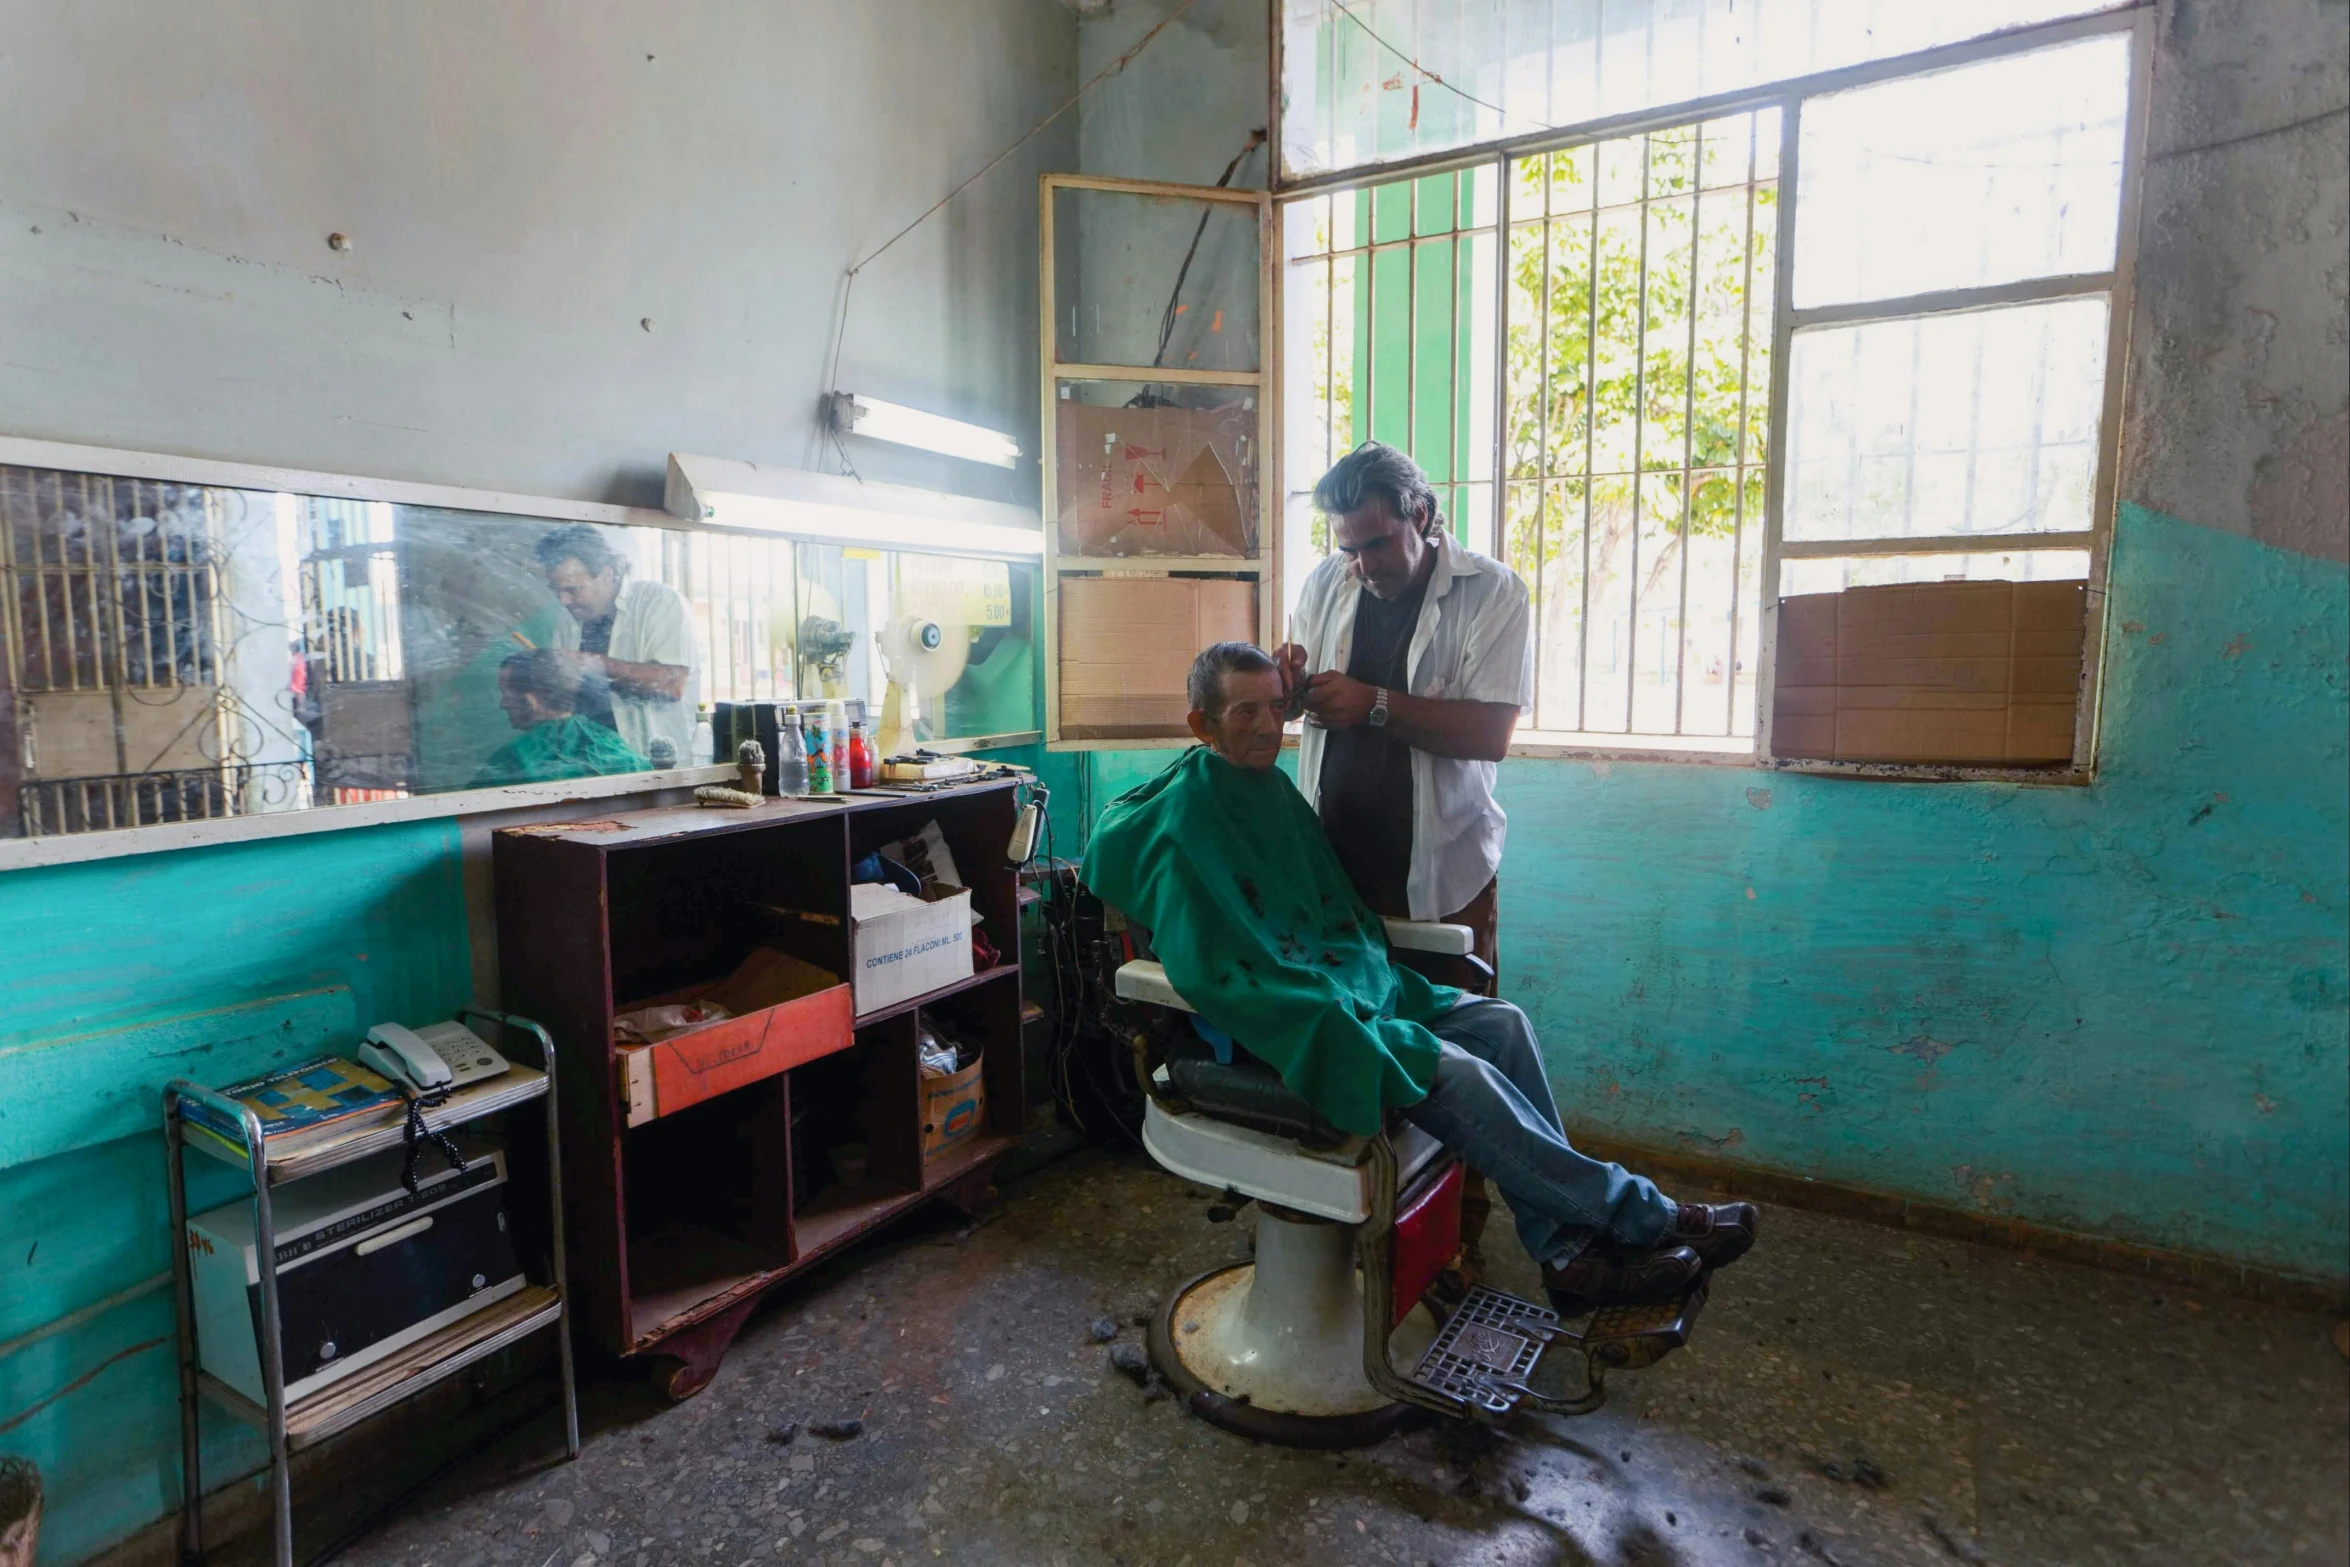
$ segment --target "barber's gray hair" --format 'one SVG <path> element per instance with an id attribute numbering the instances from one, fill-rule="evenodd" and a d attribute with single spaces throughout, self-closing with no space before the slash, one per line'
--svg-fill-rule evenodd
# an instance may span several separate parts
<path id="1" fill-rule="evenodd" d="M 534 548 L 534 556 L 542 571 L 552 571 L 566 560 L 577 560 L 590 576 L 602 575 L 607 569 L 625 575 L 626 563 L 612 547 L 601 529 L 591 524 L 575 523 L 553 529 L 538 540 Z"/>
<path id="2" fill-rule="evenodd" d="M 1417 524 L 1425 535 L 1441 525 L 1436 494 L 1422 469 L 1407 454 L 1379 442 L 1369 440 L 1343 457 L 1319 480 L 1312 494 L 1316 508 L 1334 517 L 1361 508 L 1372 496 L 1384 497 L 1400 519 Z"/>
<path id="3" fill-rule="evenodd" d="M 1214 716 L 1221 712 L 1225 701 L 1224 678 L 1230 672 L 1270 672 L 1277 667 L 1271 657 L 1255 645 L 1241 641 L 1225 641 L 1210 646 L 1196 656 L 1187 677 L 1187 695 L 1190 708 Z"/>

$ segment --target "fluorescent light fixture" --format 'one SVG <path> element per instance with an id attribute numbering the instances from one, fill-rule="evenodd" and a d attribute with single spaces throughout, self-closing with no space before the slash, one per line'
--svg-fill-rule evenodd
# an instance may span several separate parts
<path id="1" fill-rule="evenodd" d="M 995 431 L 855 393 L 832 393 L 832 416 L 837 430 L 1006 468 L 1016 467 L 1021 451 L 1011 437 Z"/>
<path id="2" fill-rule="evenodd" d="M 1011 504 L 728 459 L 670 453 L 664 503 L 672 515 L 721 527 L 781 535 L 816 543 L 964 557 L 1033 561 L 1042 555 L 1041 519 L 1036 511 Z"/>

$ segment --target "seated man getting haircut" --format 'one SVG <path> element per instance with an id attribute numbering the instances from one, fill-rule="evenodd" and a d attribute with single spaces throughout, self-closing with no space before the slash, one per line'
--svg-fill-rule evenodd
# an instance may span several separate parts
<path id="1" fill-rule="evenodd" d="M 1497 1182 L 1560 1310 L 1669 1298 L 1744 1253 L 1755 1239 L 1753 1206 L 1675 1203 L 1648 1180 L 1574 1150 L 1563 1132 L 1529 1021 L 1516 1006 L 1438 986 L 1390 959 L 1383 922 L 1361 900 L 1296 786 L 1280 770 L 1282 677 L 1269 655 L 1247 643 L 1221 643 L 1200 654 L 1189 675 L 1190 728 L 1202 742 L 1156 778 L 1109 804 L 1086 854 L 1084 881 L 1148 932 L 1170 982 L 1205 1022 L 1263 1061 L 1339 1130 L 1369 1136 L 1396 1109 Z"/>
<path id="2" fill-rule="evenodd" d="M 612 729 L 577 713 L 583 678 L 576 664 L 556 649 L 538 648 L 508 655 L 498 668 L 499 704 L 518 735 L 488 758 L 471 784 L 473 788 L 645 771 L 650 765 Z"/>

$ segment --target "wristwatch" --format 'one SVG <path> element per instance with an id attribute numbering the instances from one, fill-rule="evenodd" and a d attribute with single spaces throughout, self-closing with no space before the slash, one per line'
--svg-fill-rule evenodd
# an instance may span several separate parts
<path id="1" fill-rule="evenodd" d="M 1367 717 L 1367 723 L 1373 727 L 1385 727 L 1389 718 L 1389 694 L 1386 688 L 1375 688 L 1373 702 Z"/>

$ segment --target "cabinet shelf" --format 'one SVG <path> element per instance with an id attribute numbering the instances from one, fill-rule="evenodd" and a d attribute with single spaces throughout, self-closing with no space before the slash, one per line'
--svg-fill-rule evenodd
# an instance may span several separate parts
<path id="1" fill-rule="evenodd" d="M 629 1267 L 635 1282 L 631 1305 L 635 1337 L 639 1347 L 656 1344 L 661 1337 L 725 1309 L 731 1300 L 763 1288 L 788 1270 L 788 1258 L 766 1254 L 707 1226 L 675 1225 L 657 1236 L 632 1238 Z"/>
<path id="2" fill-rule="evenodd" d="M 794 1218 L 802 1263 L 835 1248 L 922 1203 L 958 1179 L 1010 1149 L 1017 1139 L 1006 1135 L 980 1135 L 964 1146 L 933 1161 L 925 1171 L 922 1189 L 875 1192 L 853 1191 L 819 1200 Z"/>
<path id="3" fill-rule="evenodd" d="M 868 1013 L 857 1014 L 856 1023 L 860 1028 L 914 1012 L 985 984 L 1019 976 L 1018 963 L 1005 962 L 921 994 Z"/>

